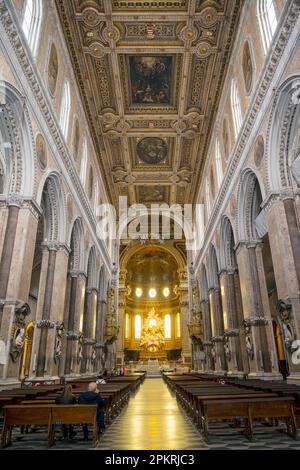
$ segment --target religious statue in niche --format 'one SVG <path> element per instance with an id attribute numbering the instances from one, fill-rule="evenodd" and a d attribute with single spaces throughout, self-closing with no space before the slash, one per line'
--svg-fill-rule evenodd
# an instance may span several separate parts
<path id="1" fill-rule="evenodd" d="M 265 151 L 264 141 L 263 136 L 259 135 L 255 143 L 254 156 L 255 165 L 258 167 L 260 166 L 263 160 Z"/>
<path id="2" fill-rule="evenodd" d="M 171 86 L 172 66 L 173 58 L 170 56 L 130 56 L 129 60 L 130 76 L 131 80 L 132 102 L 134 104 L 152 105 L 155 104 L 170 104 L 171 96 Z"/>
<path id="3" fill-rule="evenodd" d="M 57 81 L 58 75 L 58 60 L 57 51 L 55 46 L 52 42 L 51 49 L 49 58 L 48 71 L 48 83 L 49 89 L 52 95 L 54 95 L 56 90 Z"/>
<path id="4" fill-rule="evenodd" d="M 165 140 L 155 137 L 147 137 L 140 140 L 137 145 L 137 155 L 141 161 L 147 164 L 158 164 L 162 162 L 166 159 L 168 150 L 168 146 Z"/>
<path id="5" fill-rule="evenodd" d="M 282 324 L 283 336 L 284 342 L 286 347 L 289 351 L 293 351 L 292 350 L 293 343 L 295 339 L 295 335 L 293 331 L 292 309 L 291 305 L 282 300 L 279 300 L 277 306 Z"/>
<path id="6" fill-rule="evenodd" d="M 78 340 L 78 350 L 77 359 L 77 363 L 80 364 L 83 358 L 83 344 L 84 340 L 83 335 L 81 335 Z"/>
<path id="7" fill-rule="evenodd" d="M 246 334 L 245 338 L 246 344 L 246 350 L 249 358 L 252 360 L 254 359 L 254 350 L 252 342 L 251 334 Z"/>
<path id="8" fill-rule="evenodd" d="M 249 42 L 247 40 L 246 42 L 243 51 L 243 59 L 242 63 L 245 86 L 247 92 L 248 94 L 251 90 L 253 81 L 253 66 L 250 48 Z"/>
<path id="9" fill-rule="evenodd" d="M 44 170 L 47 166 L 47 154 L 46 145 L 43 136 L 40 134 L 38 134 L 36 140 L 36 149 L 37 157 L 42 169 Z"/>
<path id="10" fill-rule="evenodd" d="M 16 362 L 21 354 L 22 353 L 26 337 L 26 317 L 30 315 L 31 311 L 29 305 L 25 303 L 15 309 L 15 319 L 12 331 L 12 341 L 10 353 L 13 362 Z"/>
<path id="11" fill-rule="evenodd" d="M 59 361 L 62 355 L 62 342 L 64 331 L 64 327 L 63 323 L 62 323 L 58 325 L 56 331 L 55 345 L 54 352 L 54 362 L 57 364 Z"/>

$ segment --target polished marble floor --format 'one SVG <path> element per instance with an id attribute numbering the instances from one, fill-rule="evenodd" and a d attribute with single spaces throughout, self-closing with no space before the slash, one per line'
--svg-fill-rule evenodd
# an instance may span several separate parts
<path id="1" fill-rule="evenodd" d="M 101 438 L 96 447 L 92 446 L 92 441 L 83 442 L 81 426 L 76 428 L 77 434 L 73 440 L 69 441 L 60 439 L 57 432 L 57 440 L 52 450 L 71 450 L 75 449 L 82 450 L 268 450 L 273 449 L 300 450 L 300 440 L 294 441 L 284 433 L 272 430 L 255 432 L 255 439 L 251 443 L 243 435 L 230 432 L 230 428 L 221 435 L 212 435 L 209 444 L 205 443 L 200 433 L 189 418 L 178 405 L 176 399 L 161 378 L 147 378 L 127 405 Z M 17 429 L 13 434 L 13 444 L 8 450 L 24 449 L 29 450 L 46 449 L 46 438 L 45 429 L 41 429 L 22 437 Z"/>
<path id="2" fill-rule="evenodd" d="M 184 413 L 178 406 L 176 399 L 171 393 L 166 385 L 161 378 L 150 378 L 145 380 L 135 396 L 131 398 L 128 406 L 116 420 L 108 430 L 103 437 L 98 448 L 102 449 L 139 450 L 150 450 L 203 449 L 207 448 L 200 434 Z"/>

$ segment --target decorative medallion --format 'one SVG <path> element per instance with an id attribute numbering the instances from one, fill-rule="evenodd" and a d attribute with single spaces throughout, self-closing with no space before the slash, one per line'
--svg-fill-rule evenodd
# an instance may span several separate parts
<path id="1" fill-rule="evenodd" d="M 259 167 L 263 161 L 265 150 L 264 140 L 262 135 L 259 135 L 257 139 L 255 144 L 254 151 L 254 160 L 256 167 Z"/>
<path id="2" fill-rule="evenodd" d="M 56 89 L 57 80 L 58 76 L 58 57 L 56 48 L 54 44 L 55 43 L 52 43 L 49 57 L 48 70 L 48 86 L 51 93 L 54 96 Z"/>
<path id="3" fill-rule="evenodd" d="M 202 42 L 198 44 L 195 51 L 197 56 L 198 57 L 202 59 L 206 58 L 210 56 L 212 52 L 212 48 L 210 44 L 207 42 Z"/>
<path id="4" fill-rule="evenodd" d="M 235 195 L 233 194 L 231 198 L 230 207 L 230 212 L 232 217 L 234 218 L 236 215 L 237 203 Z"/>
<path id="5" fill-rule="evenodd" d="M 247 93 L 250 93 L 253 83 L 253 66 L 250 48 L 249 42 L 247 40 L 246 42 L 243 51 L 243 59 L 242 63 L 245 86 Z"/>
<path id="6" fill-rule="evenodd" d="M 88 8 L 90 9 L 86 9 L 83 14 L 83 20 L 85 24 L 91 27 L 95 27 L 96 26 L 100 23 L 101 19 L 101 18 L 97 13 L 95 10 Z"/>
<path id="7" fill-rule="evenodd" d="M 45 141 L 42 135 L 40 134 L 38 134 L 36 138 L 36 151 L 38 159 L 39 162 L 42 169 L 43 170 L 45 170 L 47 166 L 47 151 Z"/>
<path id="8" fill-rule="evenodd" d="M 158 164 L 162 162 L 166 159 L 168 151 L 168 147 L 167 143 L 163 139 L 155 137 L 146 137 L 138 142 L 137 147 L 137 152 L 139 159 L 143 162 L 147 164 Z"/>
<path id="9" fill-rule="evenodd" d="M 73 219 L 73 199 L 71 194 L 68 194 L 66 200 L 67 211 L 67 215 L 69 223 L 71 223 Z"/>

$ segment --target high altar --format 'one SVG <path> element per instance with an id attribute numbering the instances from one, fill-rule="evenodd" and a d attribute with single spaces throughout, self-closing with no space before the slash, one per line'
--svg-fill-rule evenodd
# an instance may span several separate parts
<path id="1" fill-rule="evenodd" d="M 160 364 L 170 361 L 175 361 L 181 358 L 182 346 L 182 317 L 180 303 L 180 293 L 178 287 L 178 270 L 172 257 L 160 251 L 152 252 L 150 257 L 147 249 L 143 255 L 138 256 L 127 276 L 126 299 L 123 321 L 123 334 L 125 362 L 138 361 L 145 363 L 149 360 L 158 360 Z"/>

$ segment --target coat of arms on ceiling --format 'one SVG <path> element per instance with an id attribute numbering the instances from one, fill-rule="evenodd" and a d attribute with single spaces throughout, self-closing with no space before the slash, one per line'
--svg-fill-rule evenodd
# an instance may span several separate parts
<path id="1" fill-rule="evenodd" d="M 129 61 L 131 85 L 131 100 L 133 104 L 153 105 L 154 104 L 166 104 L 171 105 L 171 88 L 172 66 L 173 59 L 172 56 L 130 56 Z"/>
<path id="2" fill-rule="evenodd" d="M 140 140 L 137 144 L 137 155 L 141 161 L 147 164 L 158 164 L 162 162 L 166 159 L 168 150 L 168 146 L 165 140 L 155 137 L 147 137 Z"/>

